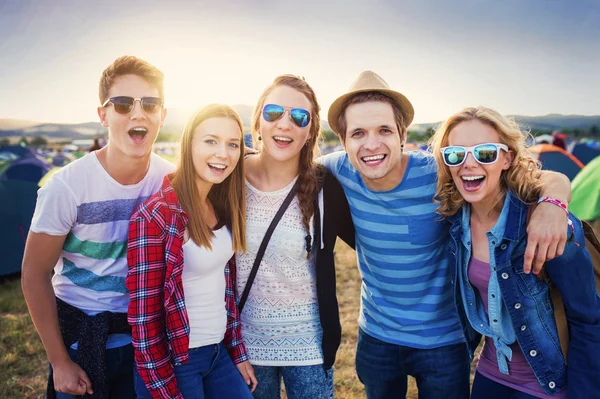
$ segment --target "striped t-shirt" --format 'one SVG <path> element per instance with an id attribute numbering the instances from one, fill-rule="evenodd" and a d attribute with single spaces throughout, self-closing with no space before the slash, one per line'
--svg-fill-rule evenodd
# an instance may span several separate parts
<path id="1" fill-rule="evenodd" d="M 136 208 L 160 188 L 164 176 L 174 170 L 174 165 L 152 153 L 149 169 L 145 177 L 137 184 L 123 185 L 114 180 L 101 165 L 95 151 L 66 166 L 52 176 L 39 191 L 31 228 L 33 232 L 58 236 L 67 235 L 62 252 L 55 267 L 52 282 L 55 294 L 60 299 L 90 315 L 105 311 L 127 313 L 129 298 L 125 283 L 128 268 L 126 256 L 129 219 Z"/>
<path id="2" fill-rule="evenodd" d="M 433 156 L 418 152 L 411 152 L 405 174 L 400 184 L 392 190 L 380 192 L 370 190 L 365 184 L 360 174 L 351 164 L 345 151 L 323 156 L 320 160 L 336 177 L 343 187 L 348 200 L 356 232 L 356 248 L 359 268 L 362 280 L 359 326 L 369 335 L 386 342 L 410 347 L 428 349 L 464 342 L 463 335 L 453 301 L 453 293 L 445 247 L 449 238 L 447 222 L 434 212 L 437 206 L 433 201 L 436 187 L 436 166 Z"/>

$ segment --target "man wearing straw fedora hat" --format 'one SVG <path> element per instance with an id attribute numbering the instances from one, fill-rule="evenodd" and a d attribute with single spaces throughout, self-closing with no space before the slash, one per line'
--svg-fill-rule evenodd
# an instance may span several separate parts
<path id="1" fill-rule="evenodd" d="M 470 332 L 461 328 L 454 302 L 453 282 L 449 274 L 450 261 L 446 255 L 445 244 L 448 240 L 448 226 L 435 211 L 437 205 L 433 200 L 436 187 L 436 165 L 432 155 L 424 152 L 404 152 L 407 130 L 414 117 L 414 107 L 403 94 L 390 88 L 380 76 L 371 71 L 364 71 L 354 82 L 347 93 L 336 99 L 329 109 L 328 120 L 331 127 L 340 137 L 345 151 L 322 156 L 321 161 L 339 180 L 347 196 L 356 230 L 356 250 L 362 282 L 356 367 L 359 378 L 364 385 L 368 399 L 406 396 L 408 374 L 416 378 L 420 398 L 469 398 L 470 357 L 464 342 L 473 350 L 479 342 L 479 337 L 469 336 Z M 564 211 L 547 207 L 532 220 L 530 231 L 534 231 L 557 246 L 566 239 L 564 225 L 553 220 L 564 222 Z M 569 193 L 568 180 L 559 175 L 544 176 L 547 191 Z M 532 242 L 545 255 L 535 267 L 540 267 L 547 253 L 546 241 Z"/>

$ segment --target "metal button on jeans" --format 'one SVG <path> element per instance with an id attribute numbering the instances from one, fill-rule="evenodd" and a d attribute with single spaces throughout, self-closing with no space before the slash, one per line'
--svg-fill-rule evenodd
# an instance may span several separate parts
<path id="1" fill-rule="evenodd" d="M 514 306 L 515 309 L 519 309 L 521 308 L 521 304 L 520 303 L 516 303 Z"/>
<path id="2" fill-rule="evenodd" d="M 548 382 L 550 383 L 548 384 L 549 388 L 554 389 L 556 385 L 554 381 L 550 381 L 552 382 Z"/>
<path id="3" fill-rule="evenodd" d="M 504 272 L 505 273 L 502 273 L 501 277 L 506 280 L 506 278 L 507 280 L 509 276 L 508 273 Z"/>
<path id="4" fill-rule="evenodd" d="M 533 357 L 537 356 L 537 351 L 535 350 L 531 350 L 529 353 L 531 357 Z"/>
<path id="5" fill-rule="evenodd" d="M 506 250 L 507 246 L 506 244 L 502 244 L 500 248 L 502 250 Z"/>
<path id="6" fill-rule="evenodd" d="M 522 330 L 520 331 L 524 331 L 528 328 L 527 327 L 526 325 L 522 325 L 520 329 Z"/>

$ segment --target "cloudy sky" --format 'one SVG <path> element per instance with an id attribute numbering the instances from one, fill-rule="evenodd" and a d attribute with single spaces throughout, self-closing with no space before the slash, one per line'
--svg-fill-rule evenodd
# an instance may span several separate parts
<path id="1" fill-rule="evenodd" d="M 376 71 L 395 89 L 405 94 L 415 106 L 415 123 L 435 122 L 468 105 L 488 105 L 508 114 L 541 115 L 551 113 L 600 115 L 600 5 L 597 0 L 411 0 L 338 0 L 170 1 L 140 0 L 63 1 L 0 0 L 0 117 L 50 122 L 81 122 L 97 120 L 98 80 L 102 70 L 118 56 L 129 54 L 144 58 L 159 67 L 166 75 L 166 106 L 177 108 L 196 108 L 212 102 L 253 105 L 261 91 L 277 75 L 287 73 L 302 75 L 315 89 L 324 112 L 335 98 L 345 92 L 358 74 L 367 68 Z"/>

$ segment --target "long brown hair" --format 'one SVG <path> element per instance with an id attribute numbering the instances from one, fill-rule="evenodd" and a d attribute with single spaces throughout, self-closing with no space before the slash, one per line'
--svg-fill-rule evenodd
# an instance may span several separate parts
<path id="1" fill-rule="evenodd" d="M 514 156 L 509 169 L 502 171 L 500 182 L 501 194 L 502 199 L 509 189 L 515 192 L 520 200 L 527 203 L 534 201 L 539 198 L 542 184 L 538 176 L 540 168 L 539 162 L 531 156 L 527 150 L 526 141 L 529 132 L 523 130 L 513 119 L 504 116 L 489 108 L 481 106 L 466 108 L 452 116 L 439 127 L 430 141 L 430 145 L 436 159 L 438 167 L 438 177 L 436 193 L 436 200 L 440 205 L 437 212 L 444 216 L 450 216 L 455 214 L 465 202 L 454 183 L 449 167 L 444 163 L 440 149 L 448 145 L 448 137 L 451 131 L 459 124 L 467 121 L 476 120 L 491 127 L 498 133 L 501 143 L 506 144 Z"/>
<path id="2" fill-rule="evenodd" d="M 319 154 L 318 142 L 320 131 L 320 108 L 314 91 L 310 85 L 302 78 L 292 75 L 282 75 L 275 78 L 271 85 L 266 88 L 258 99 L 253 115 L 252 122 L 252 134 L 254 143 L 259 143 L 258 138 L 260 127 L 260 120 L 265 99 L 277 86 L 287 86 L 303 94 L 309 101 L 311 105 L 311 117 L 309 135 L 306 145 L 301 149 L 299 164 L 299 171 L 297 195 L 300 207 L 303 215 L 302 222 L 307 234 L 310 235 L 310 219 L 314 213 L 314 201 L 319 189 L 319 179 L 324 175 L 322 166 L 316 164 L 314 160 Z"/>
<path id="3" fill-rule="evenodd" d="M 241 119 L 234 109 L 227 105 L 217 104 L 211 104 L 197 111 L 189 120 L 184 130 L 181 140 L 181 152 L 176 170 L 172 179 L 172 184 L 178 199 L 189 218 L 187 228 L 190 237 L 197 245 L 212 249 L 210 241 L 215 236 L 197 208 L 201 204 L 196 181 L 197 175 L 193 164 L 192 149 L 192 142 L 197 127 L 203 122 L 211 118 L 228 118 L 234 120 L 240 128 L 240 157 L 233 171 L 222 183 L 213 185 L 208 194 L 208 198 L 215 210 L 219 223 L 223 223 L 231 230 L 234 252 L 245 252 L 246 246 L 245 221 L 246 221 L 244 171 L 243 163 L 243 125 Z"/>

